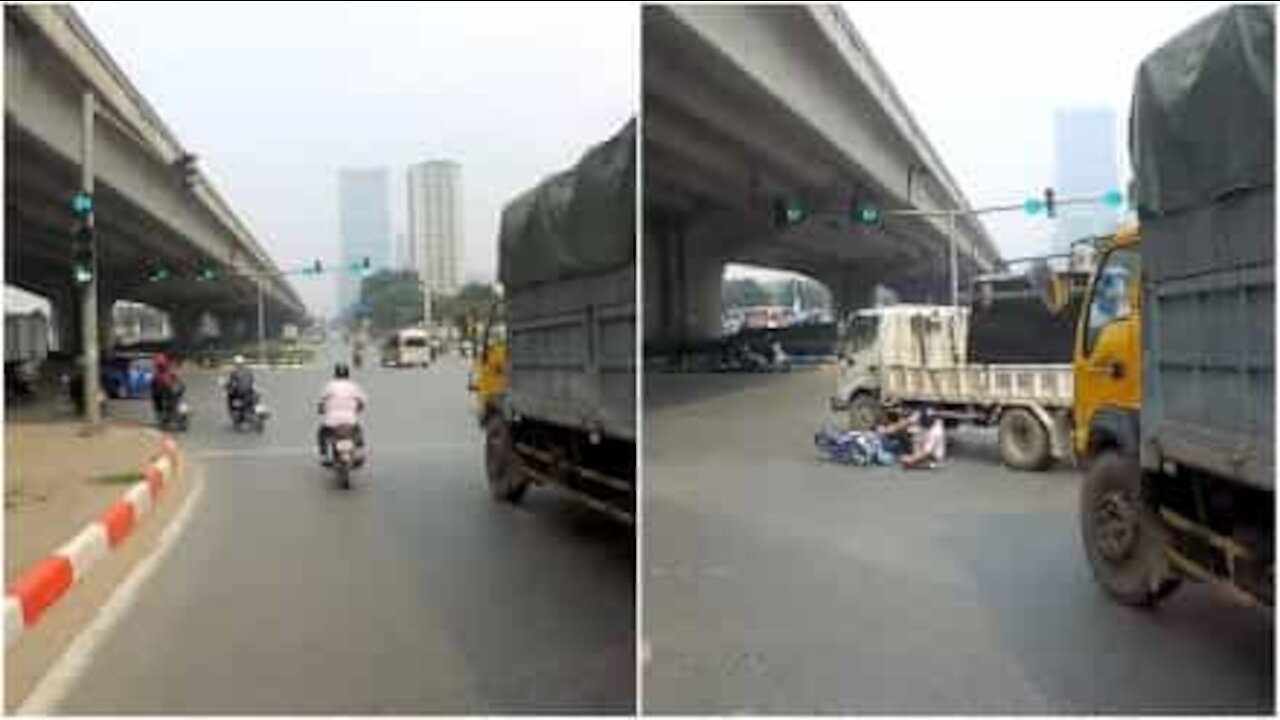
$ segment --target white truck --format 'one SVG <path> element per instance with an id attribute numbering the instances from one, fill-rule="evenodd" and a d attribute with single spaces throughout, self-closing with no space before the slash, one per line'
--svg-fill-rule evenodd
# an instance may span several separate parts
<path id="1" fill-rule="evenodd" d="M 833 411 L 847 412 L 851 429 L 868 429 L 881 422 L 886 410 L 928 407 L 952 427 L 962 423 L 998 427 L 1001 459 L 1015 469 L 1044 470 L 1053 460 L 1071 458 L 1071 417 L 1073 398 L 1073 377 L 1071 364 L 971 364 L 967 362 L 968 308 L 922 305 L 897 305 L 858 311 L 849 317 L 842 328 L 837 389 L 830 401 Z"/>

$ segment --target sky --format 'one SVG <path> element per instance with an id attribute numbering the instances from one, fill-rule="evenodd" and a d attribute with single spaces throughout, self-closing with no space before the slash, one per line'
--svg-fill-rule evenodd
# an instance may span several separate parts
<path id="1" fill-rule="evenodd" d="M 636 111 L 638 66 L 638 11 L 629 4 L 257 3 L 73 2 L 86 24 L 185 147 L 199 156 L 202 170 L 281 266 L 338 259 L 337 173 L 343 167 L 387 167 L 391 174 L 392 243 L 407 225 L 406 168 L 421 160 L 447 158 L 462 164 L 465 224 L 464 278 L 492 281 L 496 268 L 496 235 L 502 205 L 546 175 L 573 164 L 586 149 L 619 129 Z M 335 288 L 331 278 L 298 280 L 294 285 L 313 311 L 333 313 Z"/>
<path id="2" fill-rule="evenodd" d="M 1009 204 L 1037 195 L 1054 183 L 1054 113 L 1059 109 L 1073 107 L 1109 107 L 1115 110 L 1120 190 L 1126 187 L 1130 175 L 1126 141 L 1132 84 L 1140 59 L 1174 35 L 1224 4 L 1211 2 L 1089 3 L 845 2 L 843 8 L 973 207 Z M 1015 213 L 983 218 L 1005 258 L 1048 253 L 1055 221 Z"/>

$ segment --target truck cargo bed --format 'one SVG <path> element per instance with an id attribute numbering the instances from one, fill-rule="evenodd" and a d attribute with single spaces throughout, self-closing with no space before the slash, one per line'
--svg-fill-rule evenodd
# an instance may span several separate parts
<path id="1" fill-rule="evenodd" d="M 887 402 L 923 402 L 945 404 L 995 405 L 1036 403 L 1046 408 L 1070 408 L 1073 401 L 1073 378 L 1071 365 L 1012 365 L 965 365 L 950 367 L 891 366 L 884 368 L 882 394 Z"/>
<path id="2" fill-rule="evenodd" d="M 509 409 L 515 416 L 600 433 L 606 437 L 635 440 L 635 265 L 602 275 L 530 285 L 510 292 L 508 324 L 510 370 Z"/>

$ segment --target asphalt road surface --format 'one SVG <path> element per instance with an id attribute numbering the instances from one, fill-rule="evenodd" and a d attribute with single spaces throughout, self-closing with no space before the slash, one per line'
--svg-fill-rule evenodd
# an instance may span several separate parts
<path id="1" fill-rule="evenodd" d="M 314 457 L 315 401 L 328 374 L 324 368 L 259 372 L 259 384 L 275 414 L 263 435 L 231 431 L 213 374 L 191 372 L 186 377 L 194 413 L 192 430 L 181 439 L 206 483 L 202 499 L 176 545 L 70 689 L 58 711 L 77 714 L 320 713 L 631 713 L 635 705 L 634 580 L 635 545 L 631 531 L 545 490 L 532 490 L 519 508 L 491 502 L 484 480 L 481 437 L 471 412 L 463 361 L 450 358 L 429 369 L 354 371 L 371 398 L 365 426 L 371 449 L 371 464 L 354 475 L 355 489 L 343 492 Z"/>
<path id="2" fill-rule="evenodd" d="M 1016 473 L 1000 466 L 992 433 L 968 431 L 953 436 L 946 468 L 924 472 L 844 467 L 820 460 L 811 442 L 834 382 L 829 370 L 782 375 L 647 375 L 644 459 L 644 709 L 651 713 L 1137 713 L 1273 713 L 1274 617 L 1271 612 L 1241 607 L 1202 586 L 1185 586 L 1155 612 L 1112 604 L 1092 582 L 1080 542 L 1076 515 L 1078 475 L 1068 467 L 1041 474 Z"/>

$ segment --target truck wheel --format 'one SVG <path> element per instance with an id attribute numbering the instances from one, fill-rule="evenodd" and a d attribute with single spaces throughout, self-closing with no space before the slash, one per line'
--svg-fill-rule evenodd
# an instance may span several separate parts
<path id="1" fill-rule="evenodd" d="M 508 423 L 500 415 L 493 413 L 485 421 L 486 439 L 486 468 L 490 489 L 495 499 L 513 503 L 519 502 L 528 486 L 528 481 L 520 470 L 520 460 L 515 450 Z"/>
<path id="2" fill-rule="evenodd" d="M 871 394 L 861 393 L 852 398 L 848 412 L 849 429 L 856 431 L 865 431 L 870 430 L 883 421 L 883 409 L 878 399 Z"/>
<path id="3" fill-rule="evenodd" d="M 1003 462 L 1011 468 L 1027 471 L 1043 471 L 1050 463 L 1050 444 L 1048 431 L 1039 420 L 1026 408 L 1012 408 L 1002 413 L 999 424 L 999 445 Z"/>
<path id="4" fill-rule="evenodd" d="M 1080 512 L 1082 537 L 1087 557 L 1096 581 L 1117 601 L 1125 605 L 1152 607 L 1173 593 L 1182 580 L 1170 572 L 1164 553 L 1168 540 L 1158 517 L 1141 497 L 1141 473 L 1134 458 L 1126 457 L 1115 451 L 1106 451 L 1097 457 L 1088 470 L 1082 483 Z"/>

